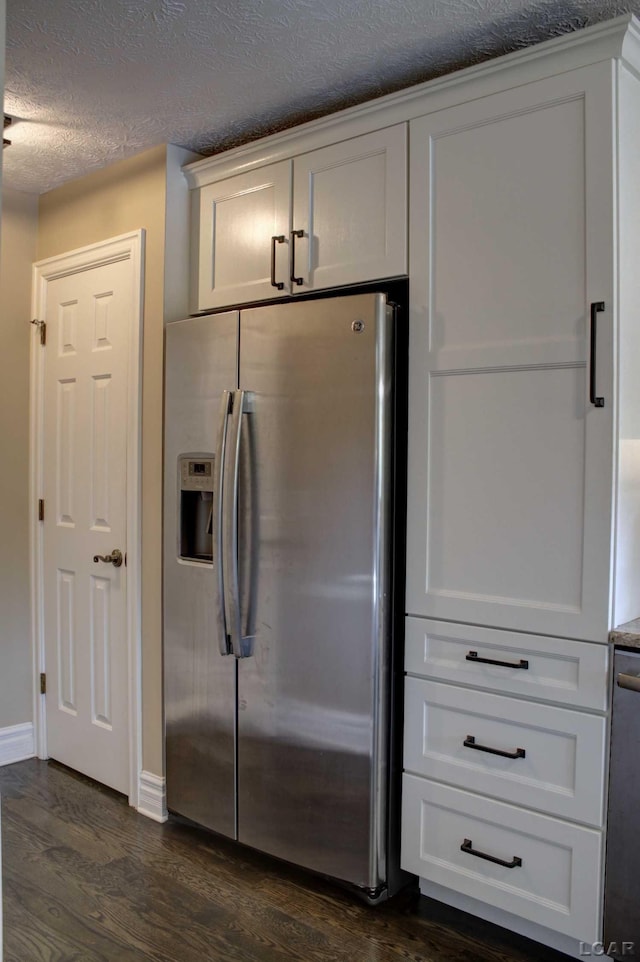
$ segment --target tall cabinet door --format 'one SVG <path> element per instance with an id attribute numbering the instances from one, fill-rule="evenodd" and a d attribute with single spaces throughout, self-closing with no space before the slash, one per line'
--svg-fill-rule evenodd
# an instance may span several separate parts
<path id="1" fill-rule="evenodd" d="M 291 199 L 291 161 L 282 161 L 208 185 L 193 193 L 194 232 L 199 239 L 196 288 L 194 310 L 202 311 L 235 304 L 279 297 L 289 293 L 289 223 Z"/>
<path id="2" fill-rule="evenodd" d="M 220 403 L 223 391 L 236 388 L 238 319 L 237 311 L 169 324 L 166 331 L 164 575 L 164 670 L 167 800 L 169 809 L 234 839 L 236 832 L 235 787 L 235 758 L 236 664 L 233 655 L 221 655 L 216 616 L 218 560 L 211 532 L 211 512 L 217 492 L 213 488 Z"/>
<path id="3" fill-rule="evenodd" d="M 411 125 L 411 305 L 407 606 L 409 614 L 605 642 L 609 623 L 613 395 L 613 204 L 612 65 L 601 63 L 417 119 Z M 596 351 L 594 382 L 590 385 L 592 351 Z M 597 329 L 593 349 L 590 342 L 592 316 Z M 590 403 L 590 387 L 604 404 Z"/>
<path id="4" fill-rule="evenodd" d="M 294 159 L 293 230 L 301 235 L 292 237 L 294 260 L 292 272 L 299 281 L 293 281 L 292 293 L 302 292 L 407 274 L 406 200 L 407 166 L 407 128 L 403 123 L 304 154 Z"/>

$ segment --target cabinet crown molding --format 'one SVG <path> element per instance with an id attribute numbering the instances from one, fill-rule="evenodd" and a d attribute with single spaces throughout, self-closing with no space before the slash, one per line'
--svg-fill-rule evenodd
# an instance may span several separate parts
<path id="1" fill-rule="evenodd" d="M 607 59 L 620 61 L 640 78 L 640 21 L 629 13 L 616 18 L 443 76 L 256 140 L 185 166 L 183 170 L 190 188 L 198 188 L 218 180 L 399 123 L 512 87 Z"/>

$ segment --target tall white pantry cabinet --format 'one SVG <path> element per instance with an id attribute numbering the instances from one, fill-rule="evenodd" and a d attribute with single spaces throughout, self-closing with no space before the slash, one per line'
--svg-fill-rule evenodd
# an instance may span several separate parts
<path id="1" fill-rule="evenodd" d="M 608 631 L 640 613 L 640 30 L 634 18 L 622 17 L 208 158 L 185 169 L 194 194 L 193 306 L 198 311 L 410 274 L 410 315 L 404 757 L 401 864 L 419 877 L 422 892 L 574 954 L 601 938 L 610 691 Z"/>
<path id="2" fill-rule="evenodd" d="M 608 631 L 640 612 L 640 240 L 640 91 L 635 24 L 621 44 L 622 55 L 577 66 L 555 63 L 552 75 L 527 82 L 510 71 L 504 89 L 413 120 L 410 125 L 410 355 L 406 679 L 403 807 L 403 866 L 420 876 L 422 890 L 578 955 L 578 939 L 588 945 L 602 938 L 603 863 L 608 723 Z"/>

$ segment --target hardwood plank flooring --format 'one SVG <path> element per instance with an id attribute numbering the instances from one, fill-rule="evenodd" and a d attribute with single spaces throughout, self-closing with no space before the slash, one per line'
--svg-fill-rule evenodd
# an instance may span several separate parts
<path id="1" fill-rule="evenodd" d="M 336 886 L 176 820 L 160 825 L 135 813 L 123 797 L 55 763 L 31 760 L 1 768 L 4 923 L 4 962 L 324 962 L 566 962 L 566 956 L 407 891 L 382 906 L 370 909 Z"/>

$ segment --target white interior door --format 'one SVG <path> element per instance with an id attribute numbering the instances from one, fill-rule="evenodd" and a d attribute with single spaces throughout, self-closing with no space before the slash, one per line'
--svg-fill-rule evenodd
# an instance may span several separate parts
<path id="1" fill-rule="evenodd" d="M 135 271 L 127 258 L 51 278 L 44 286 L 42 313 L 47 326 L 42 389 L 42 489 L 45 501 L 42 537 L 42 629 L 47 682 L 46 705 L 47 755 L 129 795 L 129 658 L 127 628 L 127 567 L 93 559 L 118 549 L 126 560 L 127 504 L 127 440 L 129 379 L 128 374 L 132 324 L 136 324 Z"/>

